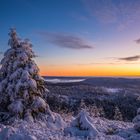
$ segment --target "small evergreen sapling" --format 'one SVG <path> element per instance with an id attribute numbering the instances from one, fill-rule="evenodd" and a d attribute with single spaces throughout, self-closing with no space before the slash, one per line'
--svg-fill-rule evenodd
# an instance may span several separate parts
<path id="1" fill-rule="evenodd" d="M 120 109 L 116 106 L 114 112 L 114 119 L 116 120 L 123 121 L 123 117 L 121 111 L 120 113 Z"/>

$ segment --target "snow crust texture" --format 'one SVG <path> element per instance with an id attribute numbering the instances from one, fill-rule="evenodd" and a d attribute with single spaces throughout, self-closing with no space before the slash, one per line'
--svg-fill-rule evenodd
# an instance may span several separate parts
<path id="1" fill-rule="evenodd" d="M 93 140 L 138 140 L 140 139 L 140 135 L 133 127 L 133 123 L 128 123 L 121 121 L 112 121 L 102 118 L 96 118 L 98 117 L 93 118 L 89 117 L 87 112 L 85 112 L 81 111 L 75 118 L 68 116 L 69 119 L 65 122 L 63 120 L 59 114 L 54 113 L 55 118 L 54 122 L 52 118 L 50 119 L 46 119 L 49 121 L 40 121 L 36 120 L 35 122 L 30 122 L 22 120 L 17 120 L 11 125 L 10 126 L 0 125 L 0 140 L 88 140 L 86 139 Z"/>

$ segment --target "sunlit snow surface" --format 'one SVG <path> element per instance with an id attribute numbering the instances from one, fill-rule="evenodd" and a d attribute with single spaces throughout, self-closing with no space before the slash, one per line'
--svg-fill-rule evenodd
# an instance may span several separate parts
<path id="1" fill-rule="evenodd" d="M 57 79 L 45 79 L 46 82 L 55 83 L 67 83 L 80 82 L 84 81 L 86 79 L 59 79 L 55 78 Z"/>
<path id="2" fill-rule="evenodd" d="M 71 125 L 68 124 L 74 119 L 71 119 L 67 120 L 67 125 L 63 128 L 55 127 L 51 127 L 56 124 L 52 124 L 51 126 L 43 122 L 36 121 L 36 123 L 31 123 L 23 121 L 16 122 L 11 126 L 5 126 L 0 124 L 0 140 L 86 140 L 89 138 L 82 136 L 84 137 L 77 136 L 73 136 L 73 134 L 65 135 L 64 131 L 63 130 Z M 140 136 L 133 128 L 133 123 L 129 123 L 118 121 L 110 121 L 106 119 L 102 118 L 92 118 L 92 125 L 97 129 L 98 133 L 95 138 L 91 138 L 88 140 L 140 140 Z M 75 131 L 74 129 L 71 131 Z"/>

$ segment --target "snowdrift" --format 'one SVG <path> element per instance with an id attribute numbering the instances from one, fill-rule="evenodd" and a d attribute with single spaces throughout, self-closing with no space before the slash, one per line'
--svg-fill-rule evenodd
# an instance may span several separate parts
<path id="1" fill-rule="evenodd" d="M 64 118 L 62 118 L 59 114 L 53 113 L 52 112 L 53 116 L 51 118 L 50 115 L 49 115 L 47 121 L 36 120 L 35 122 L 31 122 L 20 120 L 15 121 L 12 125 L 8 126 L 9 125 L 6 126 L 1 124 L 0 127 L 0 140 L 84 140 L 88 139 L 95 140 L 138 140 L 140 139 L 140 135 L 134 128 L 134 124 L 121 121 L 113 121 L 102 118 L 95 117 L 95 118 L 90 117 L 87 112 L 82 110 L 75 118 L 68 116 L 64 119 L 68 121 L 63 122 Z"/>

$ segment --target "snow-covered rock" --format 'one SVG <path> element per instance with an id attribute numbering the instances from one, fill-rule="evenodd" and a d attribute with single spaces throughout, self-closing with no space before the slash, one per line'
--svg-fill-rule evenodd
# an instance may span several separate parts
<path id="1" fill-rule="evenodd" d="M 130 140 L 140 140 L 140 134 L 135 134 L 131 136 L 127 139 Z"/>
<path id="2" fill-rule="evenodd" d="M 7 126 L 2 126 L 4 127 L 0 127 L 0 140 L 37 140 L 35 136 L 31 135 L 24 134 L 24 132 L 20 133 L 22 134 L 18 133 L 18 129 L 13 128 L 15 127 Z"/>
<path id="3" fill-rule="evenodd" d="M 125 140 L 125 139 L 117 135 L 112 135 L 110 136 L 101 134 L 97 136 L 94 140 Z"/>
<path id="4" fill-rule="evenodd" d="M 136 132 L 133 128 L 129 128 L 125 129 L 118 129 L 116 132 L 117 136 L 118 134 L 119 136 L 124 138 L 125 139 L 126 139 L 134 135 Z M 132 124 L 132 126 L 133 126 L 133 125 Z"/>
<path id="5" fill-rule="evenodd" d="M 10 137 L 9 138 L 8 140 L 37 140 L 37 138 L 36 137 L 31 135 L 18 134 L 14 134 Z"/>
<path id="6" fill-rule="evenodd" d="M 47 124 L 49 128 L 58 129 L 59 129 L 63 130 L 66 125 L 66 124 L 60 114 L 52 112 L 51 114 L 53 114 L 48 116 Z"/>
<path id="7" fill-rule="evenodd" d="M 1 128 L 0 135 L 0 140 L 6 140 L 10 138 L 15 132 L 15 129 L 12 127 L 4 127 L 6 128 Z"/>

